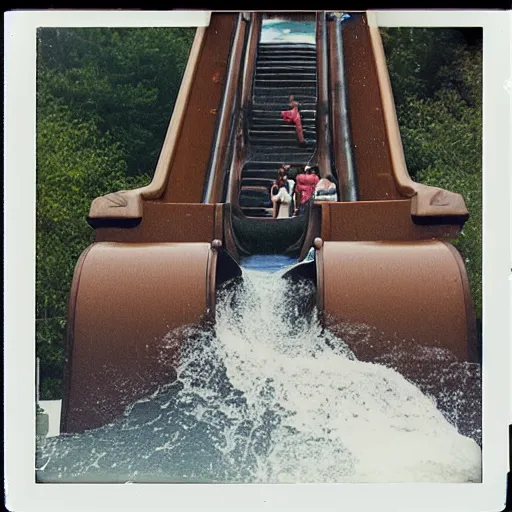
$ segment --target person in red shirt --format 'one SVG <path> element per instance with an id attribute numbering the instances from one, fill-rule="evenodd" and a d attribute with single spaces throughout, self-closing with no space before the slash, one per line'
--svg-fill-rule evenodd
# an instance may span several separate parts
<path id="1" fill-rule="evenodd" d="M 318 170 L 318 166 L 310 167 L 306 166 L 304 170 L 305 172 L 298 175 L 296 181 L 296 185 L 295 189 L 297 194 L 297 199 L 296 204 L 299 205 L 297 214 L 301 214 L 304 213 L 310 200 L 314 195 L 316 186 L 319 181 Z"/>

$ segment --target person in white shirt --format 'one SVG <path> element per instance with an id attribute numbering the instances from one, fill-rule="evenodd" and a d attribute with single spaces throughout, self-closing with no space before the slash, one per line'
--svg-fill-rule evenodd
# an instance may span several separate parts
<path id="1" fill-rule="evenodd" d="M 336 185 L 334 179 L 332 175 L 328 175 L 324 178 L 320 179 L 315 188 L 314 199 L 316 201 L 338 201 L 338 197 Z"/>
<path id="2" fill-rule="evenodd" d="M 273 218 L 286 218 L 291 216 L 291 208 L 295 182 L 292 180 L 288 179 L 287 172 L 288 166 L 283 166 L 279 167 L 277 179 L 273 185 L 272 185 L 270 194 L 273 205 Z"/>

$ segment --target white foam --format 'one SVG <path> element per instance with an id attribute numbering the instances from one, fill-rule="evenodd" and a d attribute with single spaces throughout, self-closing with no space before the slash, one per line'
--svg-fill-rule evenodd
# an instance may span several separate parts
<path id="1" fill-rule="evenodd" d="M 213 346 L 225 364 L 231 385 L 244 393 L 253 422 L 260 418 L 267 409 L 274 409 L 281 419 L 281 424 L 272 434 L 272 449 L 269 455 L 259 459 L 257 481 L 327 482 L 450 482 L 481 481 L 481 451 L 474 441 L 461 435 L 444 418 L 430 398 L 396 372 L 384 366 L 357 361 L 347 347 L 339 340 L 337 354 L 326 345 L 327 333 L 322 333 L 319 325 L 305 323 L 296 335 L 290 335 L 290 327 L 283 318 L 284 283 L 278 277 L 246 270 L 243 275 L 248 283 L 246 296 L 239 300 L 241 318 L 234 316 L 227 300 L 219 305 L 217 328 L 218 345 Z"/>
<path id="2" fill-rule="evenodd" d="M 104 427 L 75 436 L 44 440 L 38 458 L 38 477 L 43 481 L 194 481 L 271 483 L 374 482 L 481 482 L 481 450 L 474 440 L 459 434 L 436 407 L 434 401 L 396 371 L 381 365 L 358 361 L 345 344 L 318 324 L 314 311 L 305 307 L 314 292 L 311 283 L 287 283 L 279 274 L 244 269 L 244 284 L 224 291 L 217 302 L 217 321 L 214 329 L 183 328 L 168 334 L 162 355 L 176 343 L 180 343 L 180 364 L 177 369 L 178 382 L 141 399 L 127 408 L 122 419 Z"/>

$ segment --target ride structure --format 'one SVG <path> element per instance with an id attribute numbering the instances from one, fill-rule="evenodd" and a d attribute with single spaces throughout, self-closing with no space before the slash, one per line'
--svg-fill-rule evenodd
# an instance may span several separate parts
<path id="1" fill-rule="evenodd" d="M 95 242 L 83 252 L 76 265 L 69 302 L 67 345 L 68 349 L 61 431 L 70 433 L 98 427 L 120 417 L 125 407 L 175 379 L 180 356 L 178 343 L 163 351 L 167 334 L 189 325 L 215 322 L 216 289 L 242 274 L 240 261 L 250 254 L 279 253 L 297 257 L 299 263 L 285 277 L 306 277 L 316 283 L 316 306 L 328 328 L 337 330 L 356 325 L 370 326 L 375 333 L 371 354 L 345 339 L 359 358 L 369 360 L 394 341 L 446 349 L 465 362 L 477 358 L 474 311 L 464 262 L 449 241 L 457 237 L 469 215 L 461 195 L 411 181 L 406 166 L 380 34 L 369 13 L 350 13 L 349 17 L 333 13 L 212 13 L 208 27 L 198 27 L 153 180 L 145 187 L 111 193 L 93 200 L 87 221 L 95 230 Z M 272 219 L 269 191 L 281 163 L 295 165 L 318 164 L 321 177 L 335 176 L 339 202 L 313 202 L 304 215 L 282 219 Z M 262 39 L 262 27 L 270 17 L 314 25 L 314 42 L 267 42 Z M 300 104 L 307 145 L 298 147 L 294 127 L 280 119 L 291 93 Z M 315 250 L 314 262 L 304 261 L 312 246 Z"/>

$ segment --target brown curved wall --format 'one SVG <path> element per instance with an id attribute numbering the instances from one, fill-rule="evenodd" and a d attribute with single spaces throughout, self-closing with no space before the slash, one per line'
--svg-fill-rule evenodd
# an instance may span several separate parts
<path id="1" fill-rule="evenodd" d="M 139 224 L 135 227 L 130 228 L 114 227 L 96 228 L 96 242 L 111 241 L 137 243 L 177 242 L 211 242 L 214 238 L 222 239 L 222 205 L 178 203 L 174 204 L 157 201 L 144 201 L 143 206 L 143 215 Z"/>
<path id="2" fill-rule="evenodd" d="M 220 239 L 237 260 L 238 251 L 232 230 L 229 204 L 200 204 L 217 124 L 217 110 L 221 103 L 237 14 L 213 14 L 205 37 L 164 194 L 160 199 L 141 201 L 143 214 L 135 227 L 97 227 L 95 244 L 82 256 L 77 265 L 70 302 L 69 361 L 62 431 L 73 432 L 100 426 L 120 415 L 125 406 L 173 379 L 178 347 L 162 351 L 162 340 L 171 329 L 202 320 L 213 297 L 215 263 L 210 250 L 210 241 Z M 350 120 L 360 202 L 321 203 L 312 210 L 301 258 L 305 255 L 316 235 L 326 241 L 319 257 L 319 307 L 340 323 L 365 322 L 386 336 L 378 342 L 386 342 L 395 337 L 419 343 L 449 348 L 459 357 L 467 360 L 472 344 L 472 306 L 464 265 L 452 248 L 439 242 L 413 242 L 433 238 L 455 238 L 461 225 L 415 225 L 411 217 L 411 199 L 400 198 L 394 178 L 371 43 L 365 16 L 357 15 L 343 26 Z"/>
<path id="3" fill-rule="evenodd" d="M 211 278 L 208 274 L 208 262 L 210 257 L 210 244 L 133 244 L 99 243 L 93 245 L 85 256 L 74 277 L 75 300 L 69 314 L 70 332 L 68 352 L 70 368 L 66 384 L 66 395 L 62 425 L 63 432 L 76 432 L 100 426 L 118 417 L 127 405 L 173 380 L 180 339 L 171 347 L 166 347 L 165 336 L 173 329 L 202 321 L 207 308 Z"/>
<path id="4" fill-rule="evenodd" d="M 360 201 L 400 199 L 395 182 L 381 102 L 378 79 L 366 15 L 358 13 L 354 13 L 352 18 L 343 22 L 343 42 L 349 111 L 354 159 L 358 184 L 359 196 Z"/>
<path id="5" fill-rule="evenodd" d="M 466 307 L 468 296 L 467 278 L 447 244 L 437 241 L 417 242 L 324 242 L 322 250 L 323 266 L 323 292 L 324 312 L 328 321 L 345 329 L 344 339 L 349 341 L 350 329 L 360 324 L 368 325 L 373 331 L 372 352 L 379 354 L 389 349 L 389 342 L 442 348 L 450 350 L 460 360 L 468 360 L 472 358 L 474 339 L 473 327 L 467 322 Z M 362 338 L 356 336 L 357 343 Z M 366 354 L 359 354 L 364 359 Z"/>
<path id="6" fill-rule="evenodd" d="M 198 71 L 194 79 L 185 118 L 179 134 L 178 146 L 170 170 L 167 185 L 162 199 L 166 202 L 179 203 L 200 203 L 217 122 L 217 112 L 219 108 L 224 88 L 232 38 L 238 13 L 212 13 L 210 24 L 207 30 L 198 65 Z"/>
<path id="7" fill-rule="evenodd" d="M 326 241 L 372 241 L 387 240 L 406 241 L 438 239 L 455 239 L 460 231 L 460 223 L 419 225 L 414 223 L 410 214 L 411 208 L 411 199 L 397 199 L 399 200 L 332 203 L 320 203 L 322 220 L 321 227 L 321 238 Z"/>

